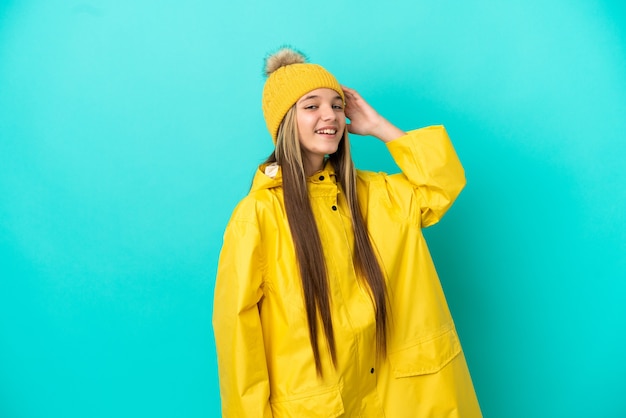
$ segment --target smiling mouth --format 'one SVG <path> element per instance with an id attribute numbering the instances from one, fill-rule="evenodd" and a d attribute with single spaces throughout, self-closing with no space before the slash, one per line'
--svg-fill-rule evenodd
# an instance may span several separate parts
<path id="1" fill-rule="evenodd" d="M 337 131 L 336 129 L 322 129 L 314 131 L 318 134 L 334 135 L 338 132 Z"/>

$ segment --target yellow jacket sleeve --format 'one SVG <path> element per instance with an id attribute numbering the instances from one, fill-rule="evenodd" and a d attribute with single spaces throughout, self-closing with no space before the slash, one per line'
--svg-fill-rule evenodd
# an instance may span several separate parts
<path id="1" fill-rule="evenodd" d="M 421 226 L 426 227 L 438 222 L 452 204 L 466 184 L 464 171 L 446 131 L 443 126 L 431 126 L 409 132 L 404 136 L 387 143 L 389 150 L 402 172 L 401 176 L 405 176 L 417 191 L 416 196 L 421 212 Z"/>
<path id="2" fill-rule="evenodd" d="M 225 231 L 223 245 L 218 266 L 214 298 L 213 325 L 217 350 L 222 413 L 223 417 L 272 417 L 269 400 L 270 393 L 266 360 L 258 305 L 263 297 L 263 280 L 264 260 L 258 225 L 254 220 L 256 216 L 251 216 L 247 219 L 234 219 L 241 210 L 241 206 L 231 220 Z"/>

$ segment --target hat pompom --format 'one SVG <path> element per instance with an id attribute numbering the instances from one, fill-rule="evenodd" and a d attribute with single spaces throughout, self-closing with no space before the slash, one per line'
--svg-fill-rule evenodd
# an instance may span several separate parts
<path id="1" fill-rule="evenodd" d="M 290 47 L 284 47 L 279 50 L 273 54 L 269 55 L 265 60 L 265 64 L 264 71 L 265 75 L 268 76 L 278 69 L 285 66 L 293 64 L 306 63 L 307 59 L 304 54 Z"/>

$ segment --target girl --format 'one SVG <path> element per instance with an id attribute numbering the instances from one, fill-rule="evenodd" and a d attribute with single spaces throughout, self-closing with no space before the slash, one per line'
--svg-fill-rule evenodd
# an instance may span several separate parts
<path id="1" fill-rule="evenodd" d="M 353 90 L 343 86 L 323 67 L 306 62 L 301 53 L 285 48 L 266 59 L 266 80 L 261 107 L 276 149 L 257 171 L 249 195 L 238 204 L 226 229 L 216 280 L 213 321 L 216 341 L 223 415 L 227 417 L 481 417 L 479 408 L 461 346 L 421 230 L 439 221 L 465 185 L 464 173 L 443 126 L 425 128 L 405 133 L 384 119 Z M 351 157 L 348 133 L 374 136 L 385 143 L 403 174 L 391 175 L 355 170 Z"/>

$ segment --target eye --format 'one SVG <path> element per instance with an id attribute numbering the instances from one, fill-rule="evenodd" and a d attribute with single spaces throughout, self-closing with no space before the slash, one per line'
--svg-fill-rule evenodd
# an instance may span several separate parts
<path id="1" fill-rule="evenodd" d="M 318 106 L 316 105 L 308 105 L 303 108 L 307 109 L 314 110 L 318 108 Z"/>
<path id="2" fill-rule="evenodd" d="M 333 108 L 339 110 L 343 110 L 343 105 L 339 104 L 335 104 L 334 106 L 333 104 Z"/>

